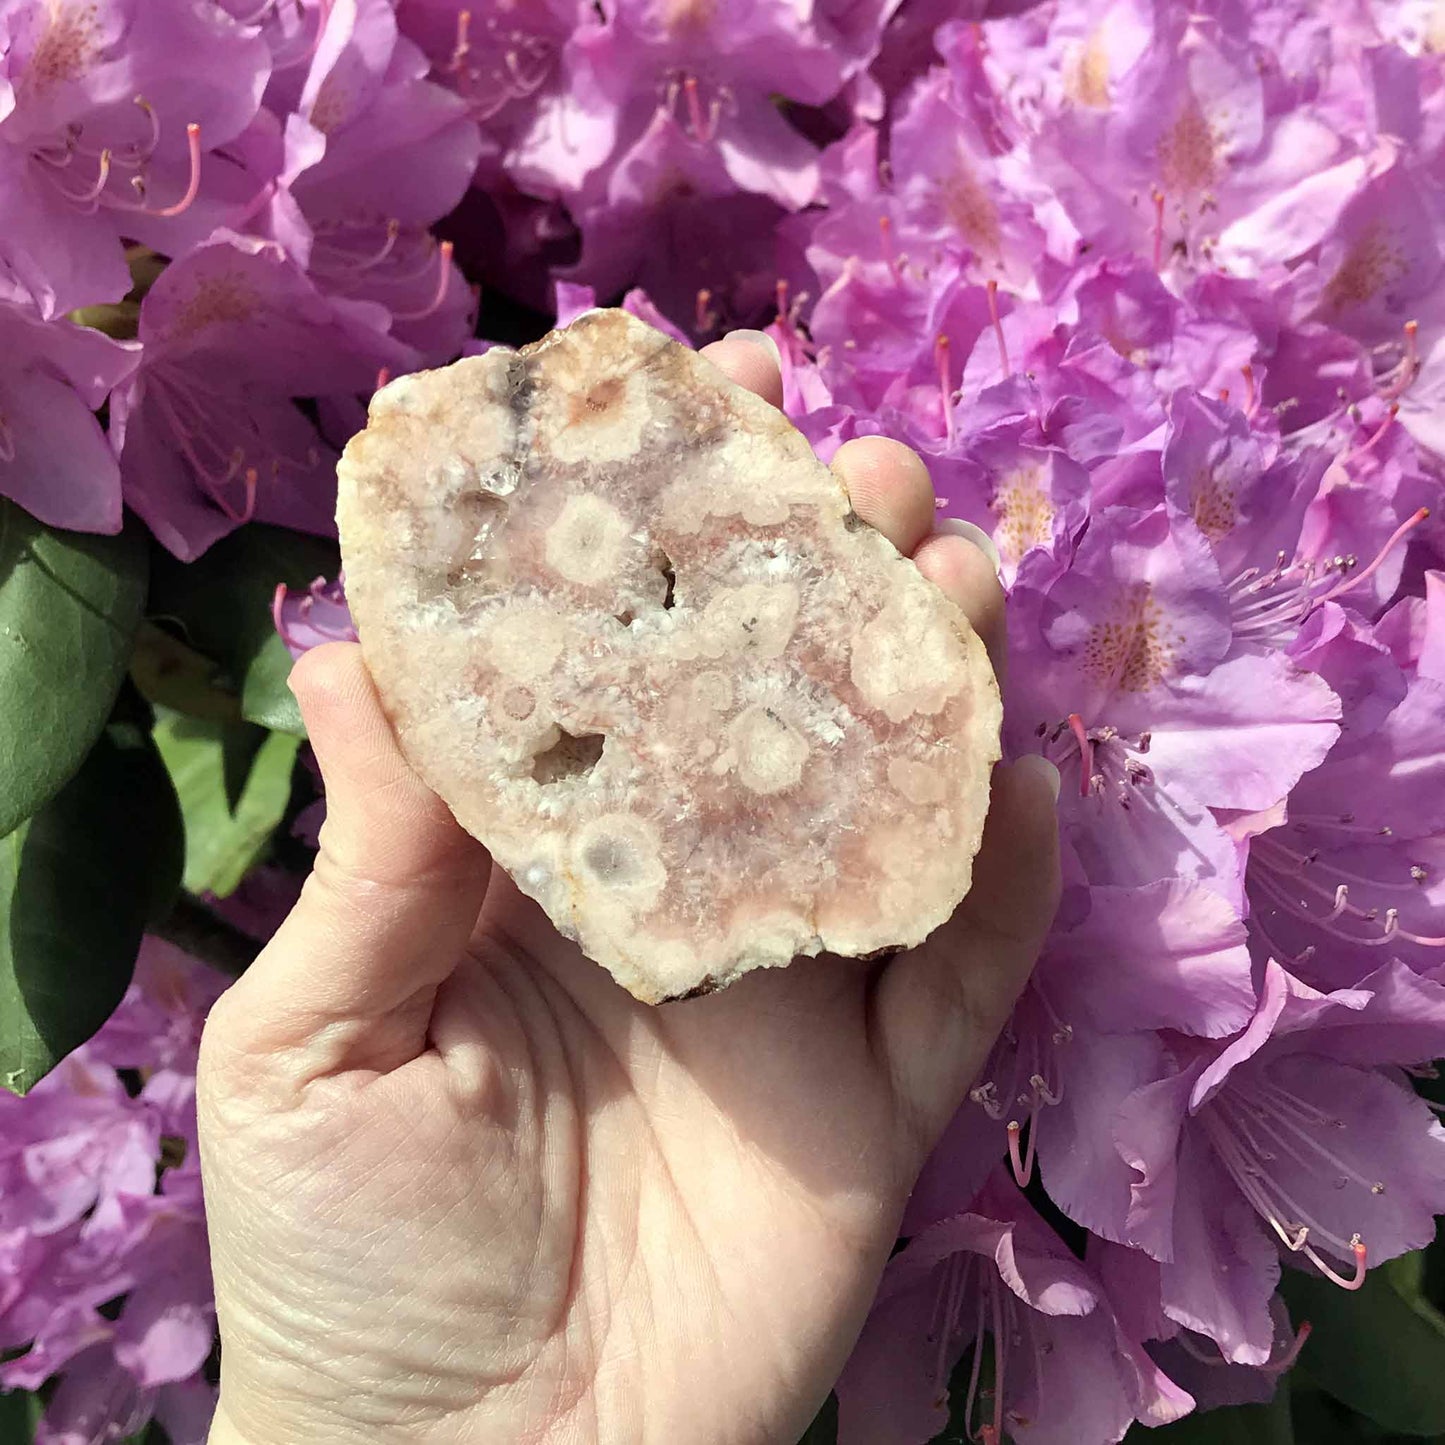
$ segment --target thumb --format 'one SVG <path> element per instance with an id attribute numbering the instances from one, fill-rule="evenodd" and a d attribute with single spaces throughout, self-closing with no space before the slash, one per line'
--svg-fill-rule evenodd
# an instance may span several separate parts
<path id="1" fill-rule="evenodd" d="M 327 810 L 316 864 L 293 911 L 228 997 L 226 1015 L 257 1047 L 298 1049 L 326 1039 L 324 1072 L 336 1067 L 393 1068 L 424 1047 L 433 994 L 460 958 L 485 896 L 491 863 L 484 849 L 460 828 L 445 805 L 413 772 L 401 752 L 356 643 L 335 643 L 314 649 L 296 663 L 291 679 L 325 783 Z"/>
<path id="2" fill-rule="evenodd" d="M 1060 888 L 1056 807 L 1058 774 L 1044 759 L 1029 757 L 994 772 L 990 812 L 970 891 L 953 918 L 918 947 L 890 962 L 877 984 L 875 1017 L 882 1051 L 919 1155 L 919 1165 L 957 1108 L 1008 1017 L 1035 964 L 1057 907 Z"/>

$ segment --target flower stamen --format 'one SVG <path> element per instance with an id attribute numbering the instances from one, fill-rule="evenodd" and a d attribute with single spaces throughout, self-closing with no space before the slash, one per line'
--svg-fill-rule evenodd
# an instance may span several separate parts
<path id="1" fill-rule="evenodd" d="M 1246 417 L 1251 418 L 1256 414 L 1259 404 L 1259 400 L 1254 370 L 1251 364 L 1247 363 L 1240 367 L 1245 386 L 1243 409 Z"/>
<path id="2" fill-rule="evenodd" d="M 1091 790 L 1094 767 L 1093 751 L 1094 744 L 1079 714 L 1071 713 L 1068 718 L 1068 727 L 1078 742 L 1081 760 L 1079 793 L 1081 797 L 1087 797 Z"/>
<path id="3" fill-rule="evenodd" d="M 935 341 L 934 356 L 943 411 L 945 434 L 948 442 L 951 446 L 956 440 L 956 423 L 953 413 L 954 392 L 951 384 L 949 363 L 950 339 L 946 334 L 940 334 Z"/>
<path id="4" fill-rule="evenodd" d="M 1397 369 L 1397 376 L 1381 394 L 1387 400 L 1392 400 L 1401 396 L 1408 390 L 1420 372 L 1421 364 L 1418 348 L 1418 321 L 1410 320 L 1404 324 L 1404 352 Z"/>
<path id="5" fill-rule="evenodd" d="M 893 281 L 897 284 L 903 284 L 903 276 L 899 258 L 896 249 L 892 219 L 885 214 L 878 217 L 878 227 L 880 238 L 880 250 Z"/>
<path id="6" fill-rule="evenodd" d="M 1352 575 L 1321 596 L 1313 598 L 1312 607 L 1334 599 L 1369 579 L 1381 566 L 1396 545 L 1429 518 L 1430 512 L 1427 507 L 1421 507 L 1391 534 L 1373 560 L 1361 571 Z"/>
<path id="7" fill-rule="evenodd" d="M 1347 1241 L 1313 1219 L 1267 1169 L 1278 1157 L 1266 1143 L 1282 1150 L 1293 1163 L 1315 1170 L 1321 1162 L 1335 1170 L 1342 1185 L 1352 1179 L 1376 1194 L 1383 1192 L 1384 1185 L 1370 1185 L 1331 1150 L 1289 1118 L 1291 1113 L 1317 1124 L 1345 1128 L 1345 1121 L 1330 1119 L 1282 1089 L 1260 1080 L 1257 1105 L 1247 1106 L 1227 1088 L 1198 1116 L 1218 1158 L 1242 1194 L 1288 1250 L 1306 1256 L 1324 1276 L 1342 1288 L 1354 1290 L 1362 1285 L 1366 1266 L 1366 1249 L 1358 1232 Z M 1320 1237 L 1336 1255 L 1352 1254 L 1356 1266 L 1354 1276 L 1342 1276 L 1310 1241 Z M 1257 1137 L 1256 1127 L 1268 1138 Z"/>
<path id="8" fill-rule="evenodd" d="M 1013 374 L 1005 335 L 1001 322 L 998 304 L 998 282 L 992 278 L 987 281 L 986 290 L 988 309 L 992 327 L 999 351 L 1003 375 L 1007 378 Z"/>
<path id="9" fill-rule="evenodd" d="M 1348 452 L 1340 459 L 1341 465 L 1346 466 L 1373 451 L 1393 426 L 1398 415 L 1400 405 L 1396 402 L 1392 402 L 1387 411 L 1385 419 L 1375 431 L 1362 443 Z"/>
<path id="10" fill-rule="evenodd" d="M 448 240 L 440 243 L 437 248 L 438 266 L 437 285 L 432 298 L 427 305 L 413 311 L 393 311 L 393 319 L 402 322 L 423 319 L 434 314 L 444 303 L 451 278 L 451 263 L 455 244 Z"/>

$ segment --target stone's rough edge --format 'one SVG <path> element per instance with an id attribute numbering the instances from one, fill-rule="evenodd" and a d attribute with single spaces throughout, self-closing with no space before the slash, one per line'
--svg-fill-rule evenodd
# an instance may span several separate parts
<path id="1" fill-rule="evenodd" d="M 699 984 L 679 994 L 672 995 L 654 1000 L 658 1004 L 675 1003 L 707 996 L 720 991 L 726 986 L 726 982 L 721 982 L 712 975 L 708 973 Z"/>
<path id="2" fill-rule="evenodd" d="M 743 974 L 761 967 L 784 967 L 795 958 L 831 952 L 838 956 L 881 960 L 918 945 L 944 923 L 972 887 L 973 866 L 986 822 L 986 804 L 972 829 L 949 850 L 959 858 L 957 898 L 939 918 L 921 912 L 914 927 L 901 933 L 899 942 L 865 952 L 835 945 L 817 933 L 787 959 L 749 948 L 731 959 L 732 967 L 710 970 L 698 984 L 680 994 L 667 994 L 634 978 L 628 986 L 638 997 L 653 1003 L 700 996 L 725 988 Z M 533 447 L 528 424 L 536 385 L 532 359 L 568 342 L 565 332 L 555 331 L 515 352 L 496 347 L 489 354 L 400 379 L 374 397 L 368 419 L 400 400 L 387 393 L 428 385 L 438 374 L 464 371 L 481 382 L 489 371 L 494 376 L 477 389 L 497 400 L 523 403 L 512 408 L 514 453 L 521 467 Z M 1001 699 L 996 677 L 982 642 L 960 608 L 939 593 L 966 654 L 988 746 L 973 749 L 985 799 L 992 767 L 1000 758 Z M 685 351 L 688 366 L 710 373 L 719 387 L 733 393 L 734 404 L 745 412 L 768 405 L 742 390 L 704 359 Z M 843 510 L 838 519 L 847 532 L 871 531 L 852 510 L 841 482 L 803 443 L 808 459 L 837 487 Z M 339 473 L 346 472 L 338 497 L 338 522 L 345 540 L 349 524 L 342 519 L 362 479 L 351 472 L 353 445 L 348 445 Z M 621 959 L 605 965 L 620 978 L 638 974 L 639 966 Z M 595 312 L 577 319 L 576 330 L 587 330 L 615 313 Z M 661 336 L 646 361 L 683 348 Z M 872 533 L 881 548 L 900 562 L 908 561 L 880 534 Z M 394 726 L 402 703 L 393 708 L 383 690 L 383 705 Z M 576 939 L 576 929 L 553 922 L 562 935 Z M 363 521 L 362 531 L 376 532 L 376 520 Z M 505 377 L 496 377 L 496 367 L 506 357 Z M 769 407 L 767 421 L 772 424 L 782 418 Z M 798 439 L 801 435 L 784 421 L 784 429 Z M 365 650 L 365 623 L 357 618 Z M 409 759 L 425 777 L 424 767 Z"/>
<path id="3" fill-rule="evenodd" d="M 706 996 L 723 991 L 733 980 L 732 976 L 721 980 L 709 973 L 699 984 L 684 992 L 654 1000 L 658 1004 L 675 1003 Z M 897 944 L 876 949 L 864 954 L 854 956 L 859 963 L 879 963 L 886 962 L 908 951 L 908 946 Z M 820 949 L 816 954 L 799 953 L 795 958 L 822 956 L 827 951 Z M 738 971 L 737 977 L 749 971 L 759 971 L 744 969 Z"/>
<path id="4" fill-rule="evenodd" d="M 404 405 L 400 399 L 415 392 L 424 392 L 438 374 L 447 373 L 482 376 L 505 357 L 510 395 L 531 395 L 530 375 L 523 359 L 550 338 L 551 334 L 518 350 L 497 344 L 481 355 L 463 357 L 444 366 L 421 369 L 393 379 L 373 393 L 367 405 L 366 425 L 349 439 L 338 458 L 336 520 L 344 576 L 349 548 L 359 532 L 370 530 L 360 510 L 361 483 L 357 453 L 371 424 L 393 407 Z M 361 653 L 375 684 L 378 680 L 374 651 L 368 644 L 368 627 L 364 618 L 369 610 L 370 579 L 364 570 L 347 576 L 347 600 Z M 393 702 L 384 686 L 377 685 L 378 700 L 409 766 L 425 784 L 435 792 L 424 770 L 405 748 L 399 724 L 399 705 Z M 436 793 L 460 828 L 467 832 L 451 801 Z"/>

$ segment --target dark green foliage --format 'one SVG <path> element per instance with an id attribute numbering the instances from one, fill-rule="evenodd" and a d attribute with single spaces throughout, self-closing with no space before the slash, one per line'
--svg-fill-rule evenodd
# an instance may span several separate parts
<path id="1" fill-rule="evenodd" d="M 340 565 L 336 543 L 270 526 L 252 524 L 219 541 L 196 562 L 184 565 L 156 548 L 147 616 L 184 649 L 172 655 L 170 671 L 160 672 L 154 699 L 196 716 L 216 718 L 216 693 L 233 700 L 238 715 L 266 728 L 304 735 L 299 712 L 286 684 L 292 660 L 274 629 L 270 606 L 278 583 L 302 588 L 319 576 L 334 577 Z M 151 638 L 152 652 L 162 650 Z"/>
<path id="2" fill-rule="evenodd" d="M 145 596 L 147 560 L 145 544 L 134 525 L 117 537 L 99 537 L 48 529 L 6 498 L 0 496 L 0 837 L 13 831 L 58 792 L 90 751 L 109 715 L 128 666 Z"/>
<path id="3" fill-rule="evenodd" d="M 1308 1319 L 1315 1328 L 1300 1359 L 1300 1370 L 1330 1395 L 1388 1431 L 1419 1437 L 1445 1433 L 1445 1319 L 1420 1293 L 1422 1257 L 1415 1255 L 1370 1272 L 1362 1289 L 1351 1295 L 1318 1276 L 1287 1269 L 1281 1287 L 1294 1319 Z"/>
<path id="4" fill-rule="evenodd" d="M 0 841 L 0 1084 L 22 1093 L 96 1031 L 114 1009 L 129 983 L 143 930 L 167 914 L 179 888 L 183 851 L 182 823 L 176 795 L 149 730 L 149 708 L 128 689 L 77 773 L 38 812 Z"/>

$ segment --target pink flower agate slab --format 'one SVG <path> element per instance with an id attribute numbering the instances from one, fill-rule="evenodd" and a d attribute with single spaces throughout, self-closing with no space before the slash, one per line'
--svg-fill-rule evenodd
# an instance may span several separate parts
<path id="1" fill-rule="evenodd" d="M 844 488 L 780 411 L 729 381 L 707 361 L 622 311 L 594 311 L 518 353 L 502 349 L 391 383 L 372 399 L 368 427 L 350 442 L 340 466 L 339 516 L 348 596 L 369 666 L 410 763 L 558 927 L 641 1001 L 657 1002 L 723 987 L 750 970 L 825 951 L 854 957 L 917 944 L 948 918 L 968 889 L 999 748 L 1000 702 L 984 647 L 957 606 L 852 511 Z"/>

